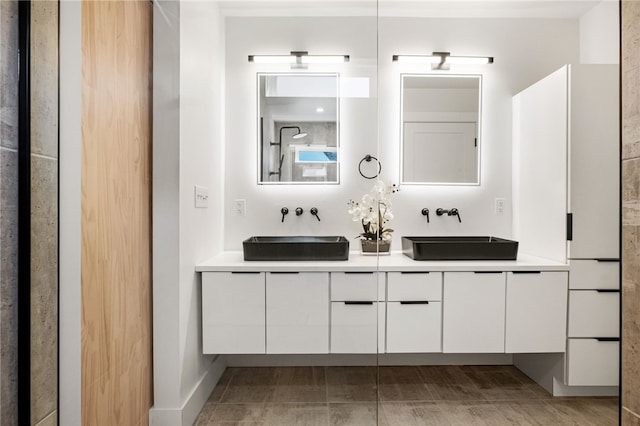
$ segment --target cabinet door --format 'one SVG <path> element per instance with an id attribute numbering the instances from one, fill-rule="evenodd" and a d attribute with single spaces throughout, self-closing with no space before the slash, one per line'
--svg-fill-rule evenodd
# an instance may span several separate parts
<path id="1" fill-rule="evenodd" d="M 456 353 L 504 353 L 505 313 L 505 273 L 444 272 L 443 289 L 443 352 Z"/>
<path id="2" fill-rule="evenodd" d="M 387 302 L 387 320 L 386 353 L 405 353 L 442 352 L 441 335 L 442 326 L 441 317 L 441 302 L 427 301 L 407 301 L 403 302 Z"/>
<path id="3" fill-rule="evenodd" d="M 378 314 L 378 303 L 371 301 L 353 301 L 349 302 L 332 302 L 331 315 L 331 353 L 376 353 L 378 342 L 378 330 L 377 326 Z"/>
<path id="4" fill-rule="evenodd" d="M 329 347 L 329 274 L 325 272 L 301 272 L 299 273 L 268 273 L 266 279 L 266 305 L 267 353 L 328 353 Z"/>
<path id="5" fill-rule="evenodd" d="M 569 211 L 573 214 L 573 237 L 569 244 L 569 258 L 617 258 L 619 254 L 619 168 L 620 162 L 619 143 L 619 108 L 618 93 L 619 67 L 615 65 L 571 65 L 570 131 L 569 169 L 570 185 Z"/>
<path id="6" fill-rule="evenodd" d="M 507 277 L 506 302 L 506 319 L 505 352 L 512 353 L 565 352 L 566 342 L 568 272 L 545 272 L 531 273 L 527 271 L 526 273 L 508 272 Z"/>
<path id="7" fill-rule="evenodd" d="M 256 354 L 265 353 L 265 273 L 256 273 L 204 272 L 202 276 L 202 313 L 203 353 L 210 354 Z"/>

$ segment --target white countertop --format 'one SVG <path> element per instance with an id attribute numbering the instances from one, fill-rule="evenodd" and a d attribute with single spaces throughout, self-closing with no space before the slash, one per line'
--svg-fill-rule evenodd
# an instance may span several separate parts
<path id="1" fill-rule="evenodd" d="M 519 253 L 516 261 L 416 261 L 404 255 L 399 251 L 386 255 L 377 256 L 363 255 L 358 251 L 350 251 L 349 260 L 343 261 L 243 261 L 243 251 L 227 251 L 195 266 L 197 272 L 203 272 L 244 271 L 248 272 L 263 271 L 267 272 L 312 271 L 344 271 L 365 272 L 378 270 L 383 272 L 396 271 L 523 271 L 531 270 L 558 271 L 566 271 L 570 268 L 568 264 Z"/>

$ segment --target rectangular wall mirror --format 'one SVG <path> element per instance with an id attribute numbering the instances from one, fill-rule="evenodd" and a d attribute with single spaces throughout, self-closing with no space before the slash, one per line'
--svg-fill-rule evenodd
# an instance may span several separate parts
<path id="1" fill-rule="evenodd" d="M 401 184 L 428 184 L 479 185 L 481 94 L 482 79 L 480 75 L 401 74 Z"/>
<path id="2" fill-rule="evenodd" d="M 300 73 L 278 74 L 258 73 L 258 184 L 335 184 L 339 183 L 339 78 L 337 73 L 324 73 L 320 74 Z"/>

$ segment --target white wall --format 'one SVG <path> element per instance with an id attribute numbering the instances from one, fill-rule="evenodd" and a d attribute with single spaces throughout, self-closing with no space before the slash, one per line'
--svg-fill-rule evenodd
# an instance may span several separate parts
<path id="1" fill-rule="evenodd" d="M 200 275 L 195 273 L 194 265 L 215 254 L 222 246 L 222 160 L 223 155 L 222 132 L 223 111 L 222 106 L 224 80 L 220 58 L 224 57 L 223 26 L 216 3 L 206 2 L 167 2 L 154 3 L 154 123 L 153 226 L 154 401 L 149 423 L 160 425 L 192 424 L 218 378 L 221 368 L 211 357 L 203 355 L 201 342 Z M 194 205 L 194 185 L 209 187 L 209 209 L 196 209 Z"/>
<path id="2" fill-rule="evenodd" d="M 400 95 L 400 73 L 432 71 L 424 67 L 393 63 L 391 55 L 426 53 L 442 50 L 464 55 L 490 55 L 495 57 L 495 64 L 465 68 L 464 72 L 483 75 L 481 186 L 405 186 L 393 198 L 395 218 L 390 226 L 395 229 L 394 248 L 400 249 L 400 235 L 476 234 L 511 237 L 511 97 L 518 92 L 566 63 L 575 62 L 579 59 L 579 20 L 543 19 L 475 19 L 373 18 L 255 18 L 233 17 L 226 21 L 226 152 L 225 161 L 229 166 L 225 174 L 225 250 L 240 250 L 242 240 L 252 235 L 325 234 L 355 236 L 361 231 L 347 213 L 347 200 L 360 198 L 373 182 L 361 178 L 356 167 L 366 153 L 380 158 L 383 168 L 382 179 L 391 182 L 399 181 Z M 287 66 L 264 66 L 248 63 L 248 54 L 286 53 L 292 50 L 307 50 L 313 53 L 350 54 L 351 62 L 334 68 L 316 69 L 311 71 L 339 71 L 342 77 L 369 77 L 372 97 L 368 99 L 342 98 L 340 112 L 341 174 L 340 185 L 322 186 L 256 186 L 256 73 L 267 71 L 291 72 Z M 462 224 L 449 217 L 437 217 L 432 213 L 430 225 L 420 213 L 423 206 L 431 209 L 456 207 L 461 211 Z M 300 217 L 291 214 L 281 223 L 281 206 L 305 208 L 318 207 L 322 223 L 306 214 Z M 494 214 L 494 198 L 507 198 L 507 211 L 501 217 Z M 246 214 L 243 218 L 234 214 L 234 199 L 246 199 Z M 378 51 L 376 56 L 376 28 L 378 24 Z"/>
<path id="3" fill-rule="evenodd" d="M 614 0 L 603 0 L 583 15 L 580 19 L 580 63 L 585 64 L 619 64 L 619 38 L 620 34 L 619 21 L 619 2 Z"/>

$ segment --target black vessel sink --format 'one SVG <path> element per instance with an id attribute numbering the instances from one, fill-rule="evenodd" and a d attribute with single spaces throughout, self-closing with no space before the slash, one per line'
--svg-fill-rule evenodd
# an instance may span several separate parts
<path id="1" fill-rule="evenodd" d="M 416 237 L 402 237 L 402 250 L 405 255 L 415 260 L 516 260 L 519 242 L 490 236 L 452 236 L 446 237 L 418 236 Z"/>
<path id="2" fill-rule="evenodd" d="M 341 236 L 253 236 L 243 241 L 244 261 L 317 261 L 348 260 L 349 250 L 349 242 L 345 237 Z"/>

